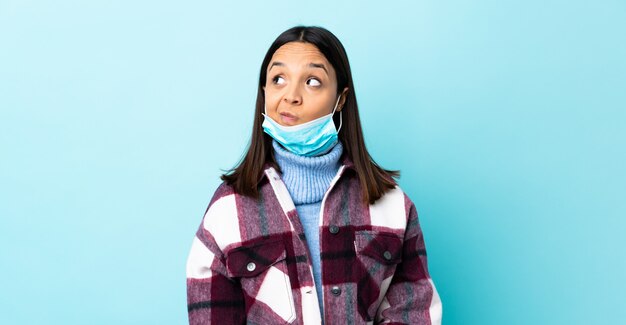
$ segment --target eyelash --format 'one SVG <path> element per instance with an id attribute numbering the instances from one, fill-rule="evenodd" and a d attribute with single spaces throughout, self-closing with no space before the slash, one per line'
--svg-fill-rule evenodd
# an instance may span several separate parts
<path id="1" fill-rule="evenodd" d="M 310 80 L 316 80 L 319 84 L 319 86 L 312 86 L 315 87 L 320 87 L 322 83 L 319 79 L 315 78 L 310 78 L 306 80 L 308 81 L 307 82 Z"/>
<path id="2" fill-rule="evenodd" d="M 312 78 L 307 79 L 307 83 L 310 80 L 314 79 L 315 80 L 321 85 L 318 86 L 312 86 L 315 87 L 321 87 L 322 83 L 318 78 L 314 77 Z M 272 78 L 272 81 L 275 85 L 278 79 L 279 78 L 283 78 L 284 80 L 284 78 L 280 76 L 276 76 Z"/>

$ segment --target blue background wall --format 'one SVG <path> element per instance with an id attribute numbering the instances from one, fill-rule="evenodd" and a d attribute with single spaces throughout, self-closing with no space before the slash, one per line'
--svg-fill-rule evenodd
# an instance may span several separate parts
<path id="1" fill-rule="evenodd" d="M 626 3 L 622 1 L 416 1 L 363 4 L 359 2 L 281 2 L 237 3 L 197 1 L 0 1 L 0 324 L 182 324 L 186 322 L 185 263 L 192 239 L 222 171 L 238 162 L 249 137 L 259 68 L 265 51 L 280 32 L 298 23 L 326 26 L 342 40 L 350 56 L 367 144 L 376 160 L 386 168 L 403 170 L 401 185 L 416 203 L 427 242 L 430 270 L 444 303 L 444 324 L 617 324 L 625 320 L 626 172 Z"/>

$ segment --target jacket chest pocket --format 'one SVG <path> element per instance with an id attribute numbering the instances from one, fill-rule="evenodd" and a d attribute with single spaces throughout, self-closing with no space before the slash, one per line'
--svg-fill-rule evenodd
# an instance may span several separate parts
<path id="1" fill-rule="evenodd" d="M 296 320 L 296 314 L 293 295 L 286 260 L 286 250 L 282 239 L 258 243 L 243 245 L 226 253 L 226 265 L 230 277 L 238 280 L 245 294 L 253 299 L 250 301 L 246 300 L 247 318 L 249 322 L 265 324 L 288 324 Z"/>
<path id="2" fill-rule="evenodd" d="M 403 242 L 400 236 L 390 232 L 376 231 L 367 230 L 355 232 L 355 246 L 357 262 L 360 264 L 358 274 L 357 287 L 359 298 L 358 305 L 360 313 L 367 319 L 372 320 L 379 305 L 388 288 L 397 266 L 402 260 Z"/>

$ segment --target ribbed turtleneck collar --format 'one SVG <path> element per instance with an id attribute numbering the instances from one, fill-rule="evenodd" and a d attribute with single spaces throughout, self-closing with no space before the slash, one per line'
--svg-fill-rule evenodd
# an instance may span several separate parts
<path id="1" fill-rule="evenodd" d="M 340 166 L 340 158 L 343 152 L 343 145 L 339 142 L 328 152 L 322 155 L 310 157 L 302 156 L 292 153 L 283 147 L 276 141 L 272 139 L 272 143 L 274 150 L 274 157 L 282 172 L 282 179 L 290 193 L 292 197 L 294 204 L 307 204 L 321 201 L 332 180 L 335 176 Z"/>

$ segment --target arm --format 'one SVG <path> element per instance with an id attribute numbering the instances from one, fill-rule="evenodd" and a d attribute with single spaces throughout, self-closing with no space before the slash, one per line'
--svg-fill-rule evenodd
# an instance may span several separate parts
<path id="1" fill-rule="evenodd" d="M 436 289 L 428 273 L 426 252 L 423 235 L 418 221 L 417 212 L 413 203 L 405 197 L 408 215 L 408 221 L 403 245 L 402 262 L 398 265 L 388 290 L 377 312 L 377 319 L 380 323 L 393 324 L 441 324 L 442 312 L 442 305 Z"/>
<path id="2" fill-rule="evenodd" d="M 193 241 L 186 266 L 188 315 L 190 325 L 203 324 L 245 324 L 244 298 L 239 282 L 228 277 L 223 255 L 210 233 L 201 224 Z"/>

